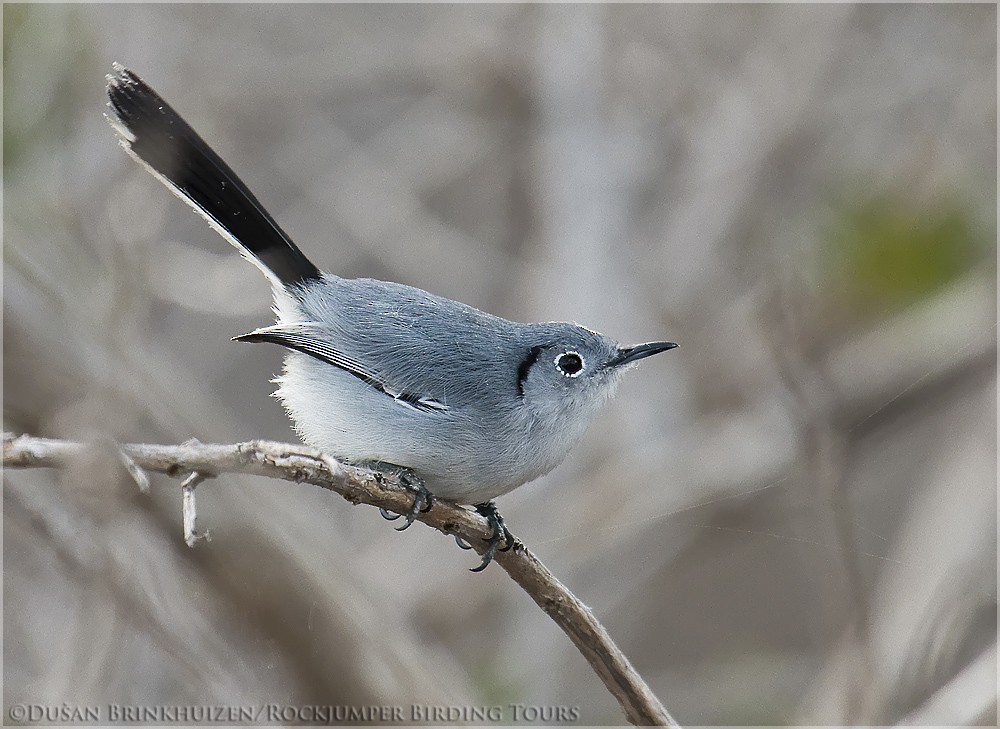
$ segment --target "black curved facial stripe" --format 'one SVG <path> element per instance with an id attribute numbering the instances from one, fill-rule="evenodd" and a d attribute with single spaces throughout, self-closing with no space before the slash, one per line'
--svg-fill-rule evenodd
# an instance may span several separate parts
<path id="1" fill-rule="evenodd" d="M 384 395 L 421 411 L 433 413 L 441 411 L 441 407 L 433 407 L 420 397 L 409 392 L 400 392 L 396 394 L 391 393 L 386 385 L 370 374 L 348 367 L 324 354 L 320 348 L 313 346 L 309 338 L 296 336 L 274 332 L 270 333 L 263 332 L 237 337 L 240 341 L 255 342 L 270 342 L 308 355 L 318 360 L 336 367 L 350 374 Z"/>
<path id="2" fill-rule="evenodd" d="M 537 362 L 540 355 L 543 350 L 542 346 L 535 346 L 530 349 L 525 357 L 518 366 L 517 373 L 518 380 L 517 385 L 519 396 L 524 397 L 524 384 L 531 367 Z"/>

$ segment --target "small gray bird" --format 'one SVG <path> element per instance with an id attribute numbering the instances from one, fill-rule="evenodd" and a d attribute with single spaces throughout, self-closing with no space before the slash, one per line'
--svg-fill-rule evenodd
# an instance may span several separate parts
<path id="1" fill-rule="evenodd" d="M 343 461 L 398 473 L 415 500 L 401 529 L 409 527 L 418 512 L 430 509 L 435 497 L 459 504 L 472 504 L 494 529 L 477 572 L 489 564 L 498 548 L 509 549 L 514 540 L 491 500 L 554 469 L 578 441 L 598 409 L 613 394 L 623 371 L 641 359 L 676 347 L 672 342 L 656 342 L 624 348 L 608 337 L 572 323 L 516 323 L 406 285 L 371 279 L 347 279 L 319 271 L 289 238 L 235 173 L 153 89 L 124 67 L 116 63 L 108 77 L 109 116 L 125 150 L 198 213 L 268 277 L 272 285 L 277 323 L 234 338 L 246 342 L 272 342 L 288 349 L 276 393 L 305 442 Z"/>

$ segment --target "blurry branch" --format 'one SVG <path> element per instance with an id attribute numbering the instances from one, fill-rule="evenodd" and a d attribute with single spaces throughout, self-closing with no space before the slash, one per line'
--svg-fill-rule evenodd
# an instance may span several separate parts
<path id="1" fill-rule="evenodd" d="M 787 392 L 801 435 L 802 460 L 820 503 L 828 504 L 844 571 L 845 585 L 855 610 L 843 655 L 838 681 L 826 681 L 825 693 L 839 693 L 844 705 L 843 720 L 857 720 L 874 706 L 889 705 L 901 692 L 886 690 L 880 682 L 887 671 L 884 652 L 873 638 L 879 627 L 872 608 L 873 590 L 866 581 L 845 473 L 849 451 L 863 436 L 915 409 L 932 409 L 936 400 L 959 384 L 995 377 L 996 357 L 996 280 L 987 272 L 977 270 L 955 281 L 936 295 L 913 305 L 825 353 L 812 353 L 802 344 L 810 341 L 810 333 L 822 330 L 822 319 L 811 292 L 797 281 L 779 279 L 763 309 L 776 369 Z M 953 689 L 944 690 L 921 709 L 920 718 L 902 723 L 934 724 L 943 721 L 940 706 L 954 705 L 955 692 L 972 684 L 955 682 Z M 949 718 L 945 723 L 966 724 Z"/>
<path id="2" fill-rule="evenodd" d="M 825 366 L 833 393 L 834 409 L 830 416 L 856 439 L 916 405 L 926 404 L 931 398 L 966 378 L 993 375 L 996 369 L 996 278 L 992 272 L 977 270 L 955 282 L 937 295 L 885 321 L 876 328 L 840 345 L 828 355 Z"/>
<path id="3" fill-rule="evenodd" d="M 180 445 L 125 444 L 118 446 L 123 463 L 140 488 L 148 488 L 147 470 L 182 478 L 184 537 L 190 547 L 206 536 L 195 532 L 194 488 L 199 482 L 223 473 L 243 473 L 314 485 L 335 492 L 354 504 L 366 504 L 399 513 L 408 511 L 412 504 L 412 495 L 386 477 L 377 478 L 373 471 L 344 465 L 308 447 L 263 441 L 253 441 L 234 444 L 203 444 L 191 441 Z M 620 704 L 628 720 L 635 725 L 678 726 L 589 609 L 559 581 L 519 540 L 508 552 L 497 552 L 495 560 L 569 637 Z M 107 446 L 4 433 L 2 466 L 6 468 L 62 467 L 87 452 Z M 438 500 L 431 510 L 416 518 L 443 533 L 460 537 L 481 552 L 491 532 L 486 520 L 470 510 Z"/>
<path id="4" fill-rule="evenodd" d="M 997 650 L 994 645 L 985 650 L 982 654 L 898 723 L 903 726 L 922 725 L 988 726 L 996 723 L 997 701 L 995 690 L 996 684 Z"/>
<path id="5" fill-rule="evenodd" d="M 870 641 L 870 602 L 862 568 L 854 518 L 844 476 L 846 465 L 846 439 L 842 427 L 833 417 L 833 387 L 823 359 L 811 356 L 805 344 L 811 332 L 820 330 L 822 318 L 815 298 L 802 280 L 789 272 L 776 276 L 772 291 L 765 300 L 764 311 L 768 344 L 800 435 L 800 455 L 806 483 L 811 484 L 816 502 L 830 505 L 829 516 L 837 545 L 846 588 L 853 608 L 851 624 L 860 659 L 851 690 L 859 694 L 870 685 L 875 664 Z"/>

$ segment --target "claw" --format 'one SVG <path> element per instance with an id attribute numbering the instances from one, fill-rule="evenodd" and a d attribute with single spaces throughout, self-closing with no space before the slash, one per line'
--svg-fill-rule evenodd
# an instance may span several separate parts
<path id="1" fill-rule="evenodd" d="M 418 513 L 426 513 L 432 508 L 434 501 L 434 496 L 417 476 L 410 471 L 403 469 L 398 472 L 399 479 L 403 487 L 415 496 L 412 508 L 406 512 L 399 515 L 380 507 L 380 512 L 384 519 L 393 521 L 405 516 L 405 523 L 399 527 L 396 527 L 396 531 L 403 531 L 412 525 Z M 380 480 L 381 474 L 376 473 L 376 477 Z"/>
<path id="2" fill-rule="evenodd" d="M 482 557 L 482 563 L 477 567 L 469 570 L 473 572 L 481 572 L 492 562 L 497 551 L 507 551 L 513 547 L 515 540 L 512 534 L 506 526 L 502 517 L 497 510 L 494 502 L 486 502 L 475 506 L 477 512 L 486 518 L 492 529 L 492 534 L 490 538 L 486 539 L 488 546 Z M 501 541 L 504 546 L 500 547 Z"/>
<path id="3" fill-rule="evenodd" d="M 457 535 L 455 535 L 455 540 L 458 547 L 464 550 L 471 550 L 472 546 L 460 537 Z"/>
<path id="4" fill-rule="evenodd" d="M 475 568 L 470 568 L 470 571 L 476 573 L 483 571 L 492 561 L 497 550 L 496 544 L 491 544 L 489 548 L 483 553 L 481 564 Z"/>
<path id="5" fill-rule="evenodd" d="M 399 527 L 395 527 L 395 530 L 399 532 L 403 531 L 409 528 L 412 524 L 415 518 L 415 513 L 411 511 L 405 515 L 405 523 Z"/>

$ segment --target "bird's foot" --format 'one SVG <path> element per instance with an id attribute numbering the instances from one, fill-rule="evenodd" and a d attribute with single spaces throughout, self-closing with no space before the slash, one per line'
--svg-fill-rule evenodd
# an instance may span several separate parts
<path id="1" fill-rule="evenodd" d="M 493 502 L 487 502 L 475 505 L 475 510 L 488 521 L 492 530 L 492 536 L 484 540 L 488 545 L 482 556 L 482 563 L 477 567 L 469 570 L 473 572 L 479 572 L 485 569 L 492 561 L 497 551 L 505 552 L 512 548 L 515 542 L 515 538 L 506 526 L 504 521 Z M 461 548 L 467 550 L 473 547 L 456 535 L 456 543 Z"/>
<path id="2" fill-rule="evenodd" d="M 434 501 L 434 496 L 426 487 L 424 483 L 413 471 L 403 468 L 391 470 L 398 477 L 403 487 L 415 496 L 412 508 L 404 513 L 393 513 L 381 507 L 380 514 L 387 520 L 395 520 L 405 516 L 405 523 L 401 526 L 396 528 L 397 531 L 403 531 L 411 525 L 419 513 L 425 513 L 432 508 Z"/>

